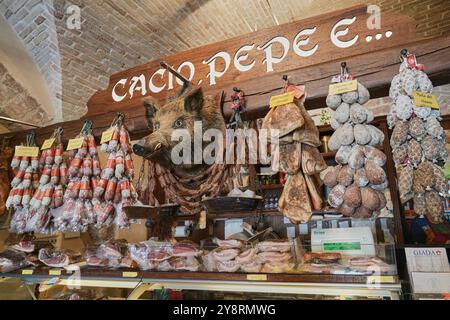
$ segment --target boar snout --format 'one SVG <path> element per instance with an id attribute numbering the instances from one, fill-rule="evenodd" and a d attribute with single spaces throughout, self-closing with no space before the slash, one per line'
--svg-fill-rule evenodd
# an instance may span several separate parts
<path id="1" fill-rule="evenodd" d="M 145 147 L 137 143 L 133 145 L 133 152 L 137 155 L 142 157 L 144 156 L 146 152 L 145 151 Z"/>

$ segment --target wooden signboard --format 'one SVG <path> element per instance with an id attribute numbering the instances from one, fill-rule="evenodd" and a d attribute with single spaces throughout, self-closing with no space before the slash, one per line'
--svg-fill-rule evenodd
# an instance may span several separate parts
<path id="1" fill-rule="evenodd" d="M 353 56 L 404 44 L 417 40 L 415 30 L 415 21 L 411 18 L 399 14 L 383 13 L 380 29 L 367 29 L 371 18 L 365 6 L 358 7 L 273 27 L 213 44 L 167 56 L 162 59 L 172 66 L 196 85 L 201 86 L 206 93 L 213 95 L 223 90 L 227 93 L 232 93 L 232 87 L 238 85 L 247 95 L 274 90 L 282 85 L 281 74 L 296 74 L 296 81 L 307 83 L 320 77 L 327 78 L 338 72 L 339 62 Z M 142 97 L 151 96 L 162 101 L 168 96 L 173 95 L 182 83 L 160 65 L 160 60 L 156 60 L 112 75 L 107 89 L 96 93 L 88 102 L 88 116 L 111 111 L 142 107 Z M 318 68 L 312 73 L 302 73 L 297 71 L 307 67 L 315 66 L 331 61 L 337 61 L 332 71 Z M 352 69 L 357 66 L 349 65 Z"/>

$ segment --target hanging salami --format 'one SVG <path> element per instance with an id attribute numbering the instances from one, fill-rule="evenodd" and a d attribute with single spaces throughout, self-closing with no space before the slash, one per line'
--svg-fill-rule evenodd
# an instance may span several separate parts
<path id="1" fill-rule="evenodd" d="M 24 145 L 16 147 L 15 154 L 10 165 L 14 171 L 15 175 L 11 183 L 11 189 L 6 202 L 6 208 L 14 210 L 14 214 L 11 220 L 10 227 L 10 232 L 15 233 L 21 233 L 33 231 L 36 220 L 43 217 L 38 216 L 36 212 L 30 209 L 31 200 L 35 191 L 39 185 L 39 177 L 38 173 L 39 167 L 39 149 L 36 145 L 34 132 L 27 134 L 26 142 Z M 41 225 L 47 225 L 49 221 L 41 221 Z"/>
<path id="2" fill-rule="evenodd" d="M 129 206 L 135 204 L 138 200 L 138 196 L 136 191 L 132 182 L 134 175 L 134 167 L 131 155 L 132 151 L 128 131 L 124 123 L 124 118 L 123 114 L 119 113 L 107 131 L 103 133 L 102 138 L 101 151 L 105 152 L 108 156 L 106 165 L 102 172 L 94 191 L 94 201 L 105 201 L 104 205 L 108 208 L 115 207 L 116 211 L 116 216 L 113 222 L 120 228 L 128 227 L 129 222 L 123 207 Z M 104 225 L 103 216 L 97 219 L 97 226 Z"/>
<path id="3" fill-rule="evenodd" d="M 384 141 L 384 133 L 370 123 L 374 120 L 373 112 L 364 106 L 370 99 L 369 91 L 360 83 L 353 79 L 352 75 L 347 72 L 347 65 L 343 63 L 340 75 L 333 78 L 339 80 L 330 87 L 330 93 L 327 97 L 326 102 L 328 107 L 335 111 L 331 117 L 331 126 L 335 131 L 329 141 L 328 145 L 331 150 L 336 152 L 335 159 L 338 165 L 330 168 L 323 174 L 324 184 L 331 189 L 328 198 L 329 205 L 340 211 L 343 215 L 358 218 L 370 218 L 380 215 L 390 216 L 391 201 L 386 174 L 383 168 L 386 161 L 386 155 L 376 147 Z"/>
<path id="4" fill-rule="evenodd" d="M 100 167 L 95 139 L 92 133 L 92 121 L 86 120 L 80 133 L 76 138 L 69 141 L 67 149 L 69 156 L 69 164 L 67 170 L 67 175 L 69 179 L 64 195 L 64 204 L 61 210 L 57 210 L 53 211 L 54 221 L 55 228 L 59 231 L 66 232 L 66 231 L 75 232 L 86 231 L 88 224 L 94 224 L 96 219 L 95 202 L 93 199 L 93 191 L 99 179 L 100 171 Z M 107 215 L 108 216 L 113 216 L 113 207 Z M 64 174 L 60 171 L 60 175 Z"/>
<path id="5" fill-rule="evenodd" d="M 412 199 L 414 203 L 414 212 L 419 216 L 426 216 L 430 222 L 434 224 L 444 222 L 443 198 L 448 197 L 449 193 L 448 183 L 440 167 L 449 155 L 445 146 L 445 137 L 444 130 L 440 123 L 440 110 L 437 102 L 432 95 L 433 85 L 424 71 L 424 66 L 417 63 L 415 56 L 402 49 L 401 56 L 401 63 L 399 73 L 392 80 L 389 94 L 392 101 L 392 106 L 387 118 L 390 129 L 393 129 L 390 142 L 392 149 L 398 177 L 398 186 L 401 202 L 405 203 Z"/>

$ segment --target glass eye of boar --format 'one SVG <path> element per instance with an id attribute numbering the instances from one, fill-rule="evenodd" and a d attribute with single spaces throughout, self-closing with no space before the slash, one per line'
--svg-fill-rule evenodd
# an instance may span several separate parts
<path id="1" fill-rule="evenodd" d="M 154 130 L 159 130 L 160 128 L 160 123 L 159 122 L 155 122 L 154 126 Z"/>
<path id="2" fill-rule="evenodd" d="M 184 126 L 184 121 L 182 119 L 178 119 L 174 122 L 173 127 L 175 128 L 179 128 Z"/>

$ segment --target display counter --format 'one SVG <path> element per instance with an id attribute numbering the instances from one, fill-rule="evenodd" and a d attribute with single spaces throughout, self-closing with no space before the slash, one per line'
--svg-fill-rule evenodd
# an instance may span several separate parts
<path id="1" fill-rule="evenodd" d="M 181 290 L 221 291 L 233 292 L 264 293 L 303 294 L 350 297 L 369 297 L 399 299 L 401 295 L 401 285 L 397 276 L 366 276 L 295 274 L 260 274 L 201 272 L 159 272 L 128 270 L 108 270 L 82 267 L 77 271 L 71 272 L 64 269 L 42 268 L 28 268 L 1 275 L 6 278 L 19 278 L 28 286 L 45 283 L 50 283 L 75 287 L 96 287 L 133 289 L 128 299 L 137 299 L 146 291 L 162 288 Z"/>

